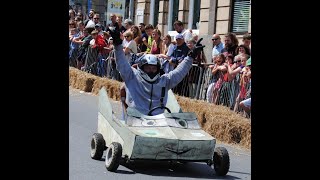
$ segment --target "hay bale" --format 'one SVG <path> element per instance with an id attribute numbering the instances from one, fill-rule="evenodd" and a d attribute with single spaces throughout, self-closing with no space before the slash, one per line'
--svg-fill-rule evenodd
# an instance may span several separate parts
<path id="1" fill-rule="evenodd" d="M 105 87 L 107 91 L 109 97 L 113 99 L 113 100 L 120 101 L 120 94 L 119 90 L 120 88 L 121 82 L 116 81 L 114 80 L 103 78 L 99 78 L 94 82 L 93 86 L 92 93 L 96 95 L 98 94 L 100 89 L 103 87 Z"/>
<path id="2" fill-rule="evenodd" d="M 69 69 L 69 85 L 73 87 L 75 87 L 76 83 L 76 81 L 78 73 L 78 69 L 71 67 Z"/>
<path id="3" fill-rule="evenodd" d="M 75 68 L 69 68 L 69 85 L 70 85 L 75 88 L 82 90 L 86 92 L 91 92 L 93 87 L 94 81 L 99 78 L 98 77 L 88 73 L 82 71 Z"/>
<path id="4" fill-rule="evenodd" d="M 232 111 L 227 107 L 219 105 L 215 105 L 211 103 L 208 103 L 202 100 L 197 100 L 191 99 L 184 97 L 176 96 L 179 103 L 184 112 L 196 112 L 198 120 L 203 129 L 210 134 L 220 141 L 233 144 L 237 144 L 243 147 L 247 148 L 251 148 L 251 125 L 249 120 L 236 113 Z"/>

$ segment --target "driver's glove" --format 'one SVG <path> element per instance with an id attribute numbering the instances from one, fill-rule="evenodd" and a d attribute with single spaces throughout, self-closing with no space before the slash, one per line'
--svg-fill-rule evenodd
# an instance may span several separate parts
<path id="1" fill-rule="evenodd" d="M 204 46 L 201 44 L 200 43 L 203 39 L 204 38 L 200 38 L 197 42 L 193 49 L 192 49 L 188 52 L 188 56 L 192 57 L 194 59 L 198 56 L 205 46 Z"/>
<path id="2" fill-rule="evenodd" d="M 109 30 L 108 30 L 110 34 L 113 39 L 113 44 L 116 46 L 122 44 L 122 39 L 120 37 L 120 30 L 118 24 L 119 23 L 115 23 L 114 27 L 109 27 Z"/>

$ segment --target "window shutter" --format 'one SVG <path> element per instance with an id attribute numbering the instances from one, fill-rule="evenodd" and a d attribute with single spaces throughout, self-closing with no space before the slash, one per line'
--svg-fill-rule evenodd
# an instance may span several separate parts
<path id="1" fill-rule="evenodd" d="M 249 18 L 249 14 L 251 3 L 250 5 L 250 0 L 234 0 L 233 13 L 233 21 L 232 32 L 248 32 Z"/>

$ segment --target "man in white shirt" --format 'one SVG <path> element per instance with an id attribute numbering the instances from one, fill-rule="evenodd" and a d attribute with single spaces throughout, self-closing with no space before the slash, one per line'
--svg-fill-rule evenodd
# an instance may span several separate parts
<path id="1" fill-rule="evenodd" d="M 182 22 L 178 20 L 174 22 L 174 28 L 177 32 L 177 33 L 182 35 L 184 37 L 184 41 L 186 42 L 190 40 L 193 36 L 192 35 L 192 31 L 185 29 Z"/>
<path id="2" fill-rule="evenodd" d="M 212 39 L 213 44 L 212 55 L 212 59 L 214 59 L 217 55 L 221 53 L 222 49 L 224 48 L 224 44 L 221 42 L 221 38 L 220 38 L 219 34 L 213 34 Z"/>

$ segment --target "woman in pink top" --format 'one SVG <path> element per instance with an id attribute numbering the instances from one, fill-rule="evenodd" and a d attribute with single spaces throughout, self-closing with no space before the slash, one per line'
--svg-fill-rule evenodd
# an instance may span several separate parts
<path id="1" fill-rule="evenodd" d="M 151 48 L 151 54 L 152 54 L 156 55 L 161 54 L 162 50 L 162 39 L 159 37 L 161 37 L 161 33 L 159 29 L 154 29 L 152 32 L 152 36 L 153 40 Z"/>

